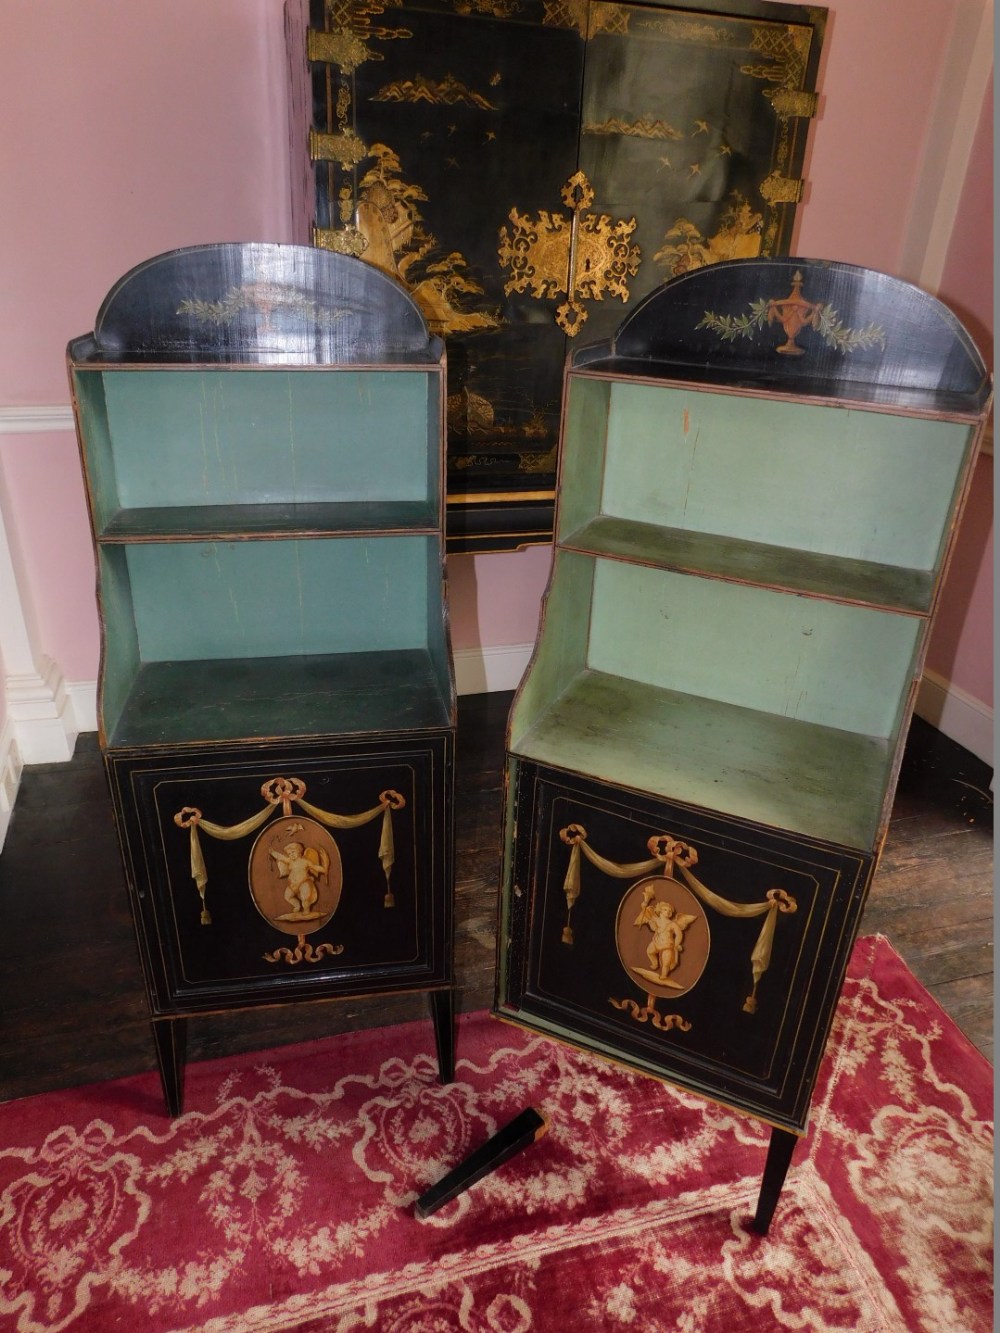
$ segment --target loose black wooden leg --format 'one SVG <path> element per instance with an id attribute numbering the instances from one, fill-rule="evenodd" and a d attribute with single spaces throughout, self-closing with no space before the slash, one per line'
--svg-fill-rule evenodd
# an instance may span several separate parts
<path id="1" fill-rule="evenodd" d="M 445 1177 L 418 1198 L 415 1207 L 416 1217 L 423 1219 L 430 1215 L 447 1202 L 453 1199 L 488 1174 L 494 1171 L 526 1147 L 543 1136 L 548 1129 L 548 1119 L 540 1112 L 529 1106 L 448 1173 Z"/>
<path id="2" fill-rule="evenodd" d="M 449 989 L 430 992 L 429 997 L 434 1029 L 439 1067 L 439 1081 L 443 1084 L 450 1083 L 454 1077 L 455 1053 L 455 1027 L 454 990 Z"/>
<path id="3" fill-rule="evenodd" d="M 798 1139 L 796 1135 L 779 1128 L 773 1127 L 753 1225 L 754 1230 L 763 1235 L 767 1234 Z"/>
<path id="4" fill-rule="evenodd" d="M 182 1108 L 186 1026 L 186 1020 L 182 1018 L 164 1018 L 151 1021 L 162 1087 L 168 1113 L 172 1117 L 179 1115 Z"/>

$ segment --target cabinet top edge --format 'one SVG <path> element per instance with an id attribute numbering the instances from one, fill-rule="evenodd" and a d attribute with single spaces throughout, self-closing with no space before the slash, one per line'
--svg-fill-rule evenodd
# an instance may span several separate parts
<path id="1" fill-rule="evenodd" d="M 235 356 L 225 352 L 213 355 L 205 350 L 165 354 L 161 351 L 144 351 L 105 353 L 95 346 L 92 333 L 70 341 L 67 351 L 67 360 L 71 370 L 86 373 L 141 371 L 163 373 L 208 371 L 232 373 L 265 371 L 294 371 L 333 373 L 379 372 L 383 371 L 437 374 L 445 370 L 445 356 L 429 355 L 425 361 L 408 352 L 395 356 L 387 354 L 381 359 L 342 360 L 335 363 L 304 359 L 296 353 L 262 352 L 254 356 L 244 351 Z"/>
<path id="2" fill-rule="evenodd" d="M 993 380 L 972 337 L 946 305 L 920 288 L 890 275 L 840 262 L 793 258 L 728 260 L 683 274 L 659 286 L 626 315 L 611 338 L 573 350 L 568 367 L 660 381 L 671 379 L 728 389 L 938 411 L 978 414 L 990 404 Z"/>
<path id="3" fill-rule="evenodd" d="M 973 424 L 979 422 L 992 403 L 992 387 L 988 382 L 978 394 L 841 381 L 838 385 L 827 380 L 802 378 L 792 384 L 775 376 L 746 377 L 725 371 L 715 371 L 608 355 L 587 363 L 567 366 L 567 378 L 631 383 L 740 397 L 787 401 L 828 407 L 952 419 Z"/>
<path id="4" fill-rule="evenodd" d="M 254 242 L 198 245 L 170 251 L 140 263 L 118 280 L 102 302 L 92 333 L 70 341 L 68 355 L 76 364 L 191 364 L 307 366 L 433 364 L 444 362 L 444 342 L 431 332 L 415 300 L 399 281 L 356 258 L 308 246 Z"/>

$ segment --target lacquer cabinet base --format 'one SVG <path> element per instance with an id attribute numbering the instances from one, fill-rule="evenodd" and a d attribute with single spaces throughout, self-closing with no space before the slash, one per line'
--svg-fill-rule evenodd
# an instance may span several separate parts
<path id="1" fill-rule="evenodd" d="M 442 1082 L 450 1080 L 454 1066 L 451 895 L 453 735 L 446 731 L 359 741 L 341 739 L 252 746 L 192 746 L 160 751 L 107 751 L 106 758 L 145 974 L 165 1100 L 172 1115 L 181 1109 L 185 1017 L 279 1003 L 418 991 L 429 991 Z"/>

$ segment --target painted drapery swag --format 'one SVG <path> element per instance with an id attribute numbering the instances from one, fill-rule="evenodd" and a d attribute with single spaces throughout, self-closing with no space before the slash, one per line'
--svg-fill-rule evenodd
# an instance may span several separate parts
<path id="1" fill-rule="evenodd" d="M 208 876 L 200 841 L 199 830 L 213 838 L 224 841 L 237 841 L 257 830 L 281 808 L 282 815 L 289 818 L 293 813 L 292 804 L 328 828 L 351 829 L 366 825 L 382 814 L 382 828 L 378 854 L 386 880 L 385 907 L 395 906 L 389 878 L 395 859 L 391 811 L 405 808 L 406 800 L 399 792 L 389 789 L 380 793 L 377 806 L 356 814 L 340 814 L 323 810 L 305 800 L 306 784 L 298 778 L 275 777 L 265 781 L 260 790 L 266 804 L 263 809 L 235 825 L 224 826 L 205 819 L 198 808 L 185 806 L 173 816 L 177 827 L 189 829 L 191 873 L 201 899 L 201 925 L 211 925 L 211 917 L 206 900 Z"/>
<path id="2" fill-rule="evenodd" d="M 601 872 L 613 878 L 632 879 L 660 870 L 664 879 L 674 879 L 676 871 L 697 899 L 722 915 L 731 918 L 764 918 L 755 944 L 750 954 L 752 987 L 743 1004 L 744 1012 L 756 1013 L 758 984 L 770 965 L 778 913 L 794 913 L 797 909 L 797 901 L 783 889 L 773 888 L 767 891 L 764 900 L 750 903 L 736 903 L 711 890 L 694 875 L 691 868 L 698 863 L 697 849 L 667 833 L 652 835 L 646 843 L 652 857 L 640 862 L 618 863 L 603 856 L 589 845 L 586 828 L 579 824 L 571 824 L 559 830 L 559 837 L 571 850 L 563 887 L 567 905 L 566 921 L 562 931 L 562 942 L 570 946 L 574 943 L 571 917 L 573 908 L 581 893 L 581 854 Z"/>

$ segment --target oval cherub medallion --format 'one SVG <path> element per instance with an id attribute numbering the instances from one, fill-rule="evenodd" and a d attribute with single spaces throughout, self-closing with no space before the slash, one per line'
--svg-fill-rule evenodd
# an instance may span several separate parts
<path id="1" fill-rule="evenodd" d="M 339 850 L 330 833 L 316 821 L 307 817 L 294 816 L 280 818 L 266 826 L 255 841 L 249 860 L 249 887 L 256 907 L 269 924 L 286 933 L 299 936 L 308 934 L 325 926 L 337 909 L 342 891 L 342 865 Z"/>
<path id="2" fill-rule="evenodd" d="M 707 963 L 710 947 L 710 935 L 707 917 L 696 897 L 685 885 L 670 877 L 652 875 L 633 884 L 621 901 L 616 919 L 616 942 L 620 961 L 631 980 L 650 995 L 675 999 L 692 989 L 698 982 Z"/>

